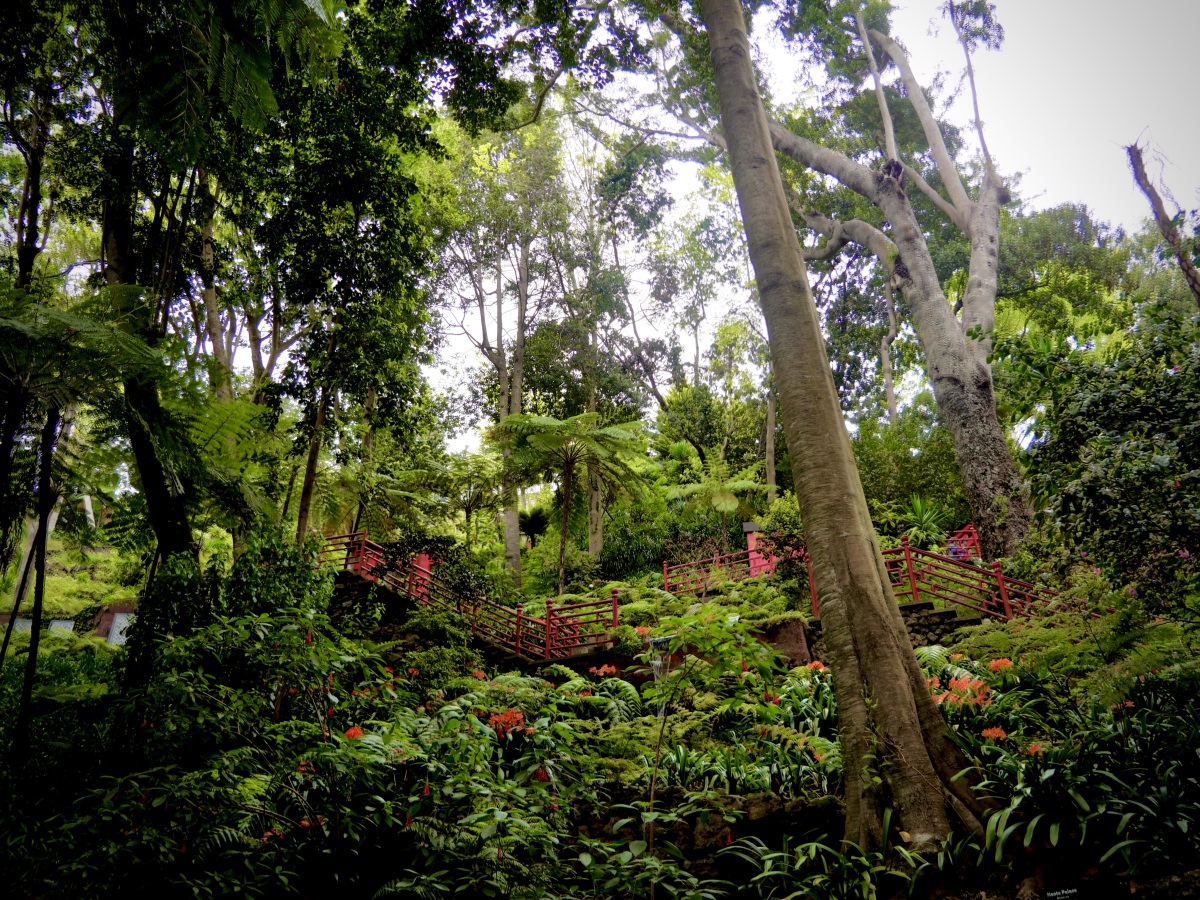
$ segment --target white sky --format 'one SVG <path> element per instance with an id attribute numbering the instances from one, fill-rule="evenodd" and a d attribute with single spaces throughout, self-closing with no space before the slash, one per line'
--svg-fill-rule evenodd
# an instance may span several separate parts
<path id="1" fill-rule="evenodd" d="M 999 167 L 1006 173 L 1025 172 L 1021 192 L 1037 209 L 1068 201 L 1087 203 L 1099 218 L 1135 230 L 1149 214 L 1149 206 L 1134 184 L 1123 147 L 1131 142 L 1149 142 L 1166 157 L 1161 173 L 1178 203 L 1189 210 L 1200 206 L 1200 111 L 1196 100 L 1198 75 L 1196 43 L 1200 36 L 1200 0 L 993 0 L 1007 38 L 999 51 L 979 51 L 974 58 L 986 139 Z M 935 0 L 897 0 L 892 33 L 906 45 L 918 76 L 925 84 L 940 66 L 957 79 L 963 58 Z M 965 92 L 951 116 L 958 125 L 967 124 L 969 100 Z M 931 23 L 942 33 L 934 38 L 928 34 Z M 1161 172 L 1147 160 L 1153 178 Z"/>

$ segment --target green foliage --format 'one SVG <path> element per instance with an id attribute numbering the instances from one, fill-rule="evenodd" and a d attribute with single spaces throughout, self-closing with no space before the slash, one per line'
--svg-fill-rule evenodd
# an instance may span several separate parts
<path id="1" fill-rule="evenodd" d="M 1200 320 L 1165 309 L 1147 309 L 1130 343 L 1106 356 L 1060 345 L 1038 352 L 1011 346 L 1015 366 L 1051 388 L 1029 457 L 1034 498 L 1071 543 L 1116 581 L 1129 583 L 1151 613 L 1194 618 L 1200 609 L 1200 569 L 1196 548 L 1200 546 L 1200 431 L 1200 341 Z"/>
<path id="2" fill-rule="evenodd" d="M 953 529 L 969 521 L 970 509 L 964 490 L 951 436 L 939 422 L 931 396 L 925 394 L 903 409 L 896 423 L 863 420 L 852 443 L 865 494 L 880 526 L 883 513 L 899 511 L 915 495 L 933 500 L 945 512 L 947 524 Z"/>

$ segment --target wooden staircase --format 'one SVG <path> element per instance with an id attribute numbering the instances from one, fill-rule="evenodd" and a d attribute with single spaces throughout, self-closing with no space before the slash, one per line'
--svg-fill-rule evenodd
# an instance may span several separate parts
<path id="1" fill-rule="evenodd" d="M 353 573 L 363 580 L 380 584 L 397 594 L 423 605 L 432 605 L 455 612 L 466 619 L 476 637 L 508 655 L 530 661 L 566 660 L 613 647 L 618 620 L 618 590 L 612 589 L 611 598 L 561 605 L 548 598 L 544 617 L 538 617 L 526 614 L 521 603 L 514 607 L 503 606 L 483 596 L 462 597 L 438 578 L 428 557 L 419 556 L 411 560 L 399 559 L 390 554 L 385 546 L 370 540 L 366 531 L 328 537 L 321 553 L 323 563 L 339 571 Z"/>
<path id="2" fill-rule="evenodd" d="M 904 537 L 900 546 L 882 551 L 897 601 L 905 605 L 932 603 L 962 607 L 977 616 L 1008 620 L 1036 615 L 1057 593 L 1005 575 L 999 563 L 982 567 L 966 560 L 978 558 L 978 541 L 972 524 L 951 535 L 945 555 L 912 547 Z M 674 565 L 663 562 L 664 591 L 702 594 L 723 582 L 774 574 L 779 558 L 758 551 L 754 532 L 749 532 L 747 550 Z M 810 559 L 803 548 L 797 552 L 808 568 L 813 615 L 818 618 L 820 606 Z"/>

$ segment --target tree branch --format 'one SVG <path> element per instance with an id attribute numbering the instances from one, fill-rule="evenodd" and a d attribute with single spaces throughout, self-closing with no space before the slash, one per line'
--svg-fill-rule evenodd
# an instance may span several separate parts
<path id="1" fill-rule="evenodd" d="M 888 159 L 899 159 L 895 137 L 894 127 L 883 88 L 879 70 L 864 21 L 861 9 L 856 12 L 855 19 L 859 35 L 863 43 L 870 71 L 873 79 L 874 87 L 883 125 L 886 151 Z"/>
<path id="2" fill-rule="evenodd" d="M 976 84 L 970 50 L 962 30 L 954 6 L 949 5 L 949 17 L 952 23 L 958 40 L 963 50 L 966 63 L 966 70 L 972 98 L 974 117 L 974 124 L 980 144 L 987 166 L 994 169 L 993 161 L 984 136 L 978 101 Z"/>
<path id="3" fill-rule="evenodd" d="M 883 49 L 898 66 L 907 91 L 909 101 L 917 115 L 953 204 L 965 219 L 969 220 L 971 203 L 959 173 L 955 166 L 933 112 L 902 48 L 890 37 L 872 29 L 868 32 L 872 40 Z"/>
<path id="4" fill-rule="evenodd" d="M 902 162 L 905 174 L 955 225 L 965 232 L 969 232 L 969 221 L 945 198 L 930 185 L 926 181 L 919 172 L 907 164 Z"/>
<path id="5" fill-rule="evenodd" d="M 869 168 L 858 163 L 843 154 L 819 145 L 795 134 L 774 119 L 768 118 L 769 131 L 774 148 L 804 166 L 826 174 L 867 199 L 875 203 L 877 196 L 875 175 Z"/>
<path id="6" fill-rule="evenodd" d="M 1136 143 L 1126 147 L 1127 152 L 1137 184 L 1150 203 L 1154 217 L 1160 231 L 1176 258 L 1184 274 L 1186 281 L 1198 304 L 1200 304 L 1200 274 L 1189 257 L 1181 236 L 1171 217 L 1167 213 L 1163 200 L 1151 181 L 1146 170 L 1141 148 Z"/>

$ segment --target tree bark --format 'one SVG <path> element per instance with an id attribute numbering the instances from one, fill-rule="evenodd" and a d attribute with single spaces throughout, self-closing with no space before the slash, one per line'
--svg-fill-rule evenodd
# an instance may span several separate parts
<path id="1" fill-rule="evenodd" d="M 307 535 L 311 504 L 314 490 L 317 467 L 330 400 L 330 389 L 326 386 L 322 386 L 308 451 L 298 508 L 297 544 L 302 544 Z"/>
<path id="2" fill-rule="evenodd" d="M 50 110 L 51 106 L 47 90 L 40 90 L 34 94 L 34 101 L 30 106 L 30 135 L 24 142 L 24 154 L 26 169 L 16 223 L 16 246 L 18 266 L 16 287 L 23 289 L 30 286 L 36 258 L 41 251 L 39 222 L 42 196 L 42 178 L 46 149 L 49 140 Z"/>
<path id="3" fill-rule="evenodd" d="M 213 233 L 217 197 L 209 194 L 209 174 L 202 170 L 199 176 L 199 186 L 206 203 L 211 204 L 207 210 L 201 232 L 201 266 L 202 296 L 205 319 L 205 329 L 212 348 L 211 385 L 218 400 L 229 400 L 232 396 L 232 357 L 225 328 L 220 320 L 215 281 L 215 255 Z"/>
<path id="4" fill-rule="evenodd" d="M 565 558 L 569 532 L 569 517 L 574 477 L 574 468 L 569 464 L 564 466 L 562 487 L 563 493 L 563 506 L 561 524 L 560 544 L 558 566 L 558 586 L 557 595 L 561 596 L 565 591 Z"/>
<path id="5" fill-rule="evenodd" d="M 768 388 L 766 400 L 765 474 L 768 505 L 774 504 L 777 494 L 775 449 L 776 429 L 776 404 L 774 384 L 772 383 Z"/>
<path id="6" fill-rule="evenodd" d="M 925 684 L 898 609 L 866 505 L 825 350 L 825 345 L 784 193 L 752 65 L 742 6 L 738 0 L 702 0 L 701 11 L 707 28 L 724 133 L 764 315 L 793 473 L 821 608 L 839 710 L 846 788 L 846 840 L 874 848 L 882 843 L 881 809 L 890 805 L 911 849 L 930 850 L 951 831 L 947 809 L 953 791 L 969 828 L 978 832 L 979 821 L 964 807 L 974 801 L 964 779 L 951 783 L 945 773 L 967 768 L 967 762 L 949 739 L 947 728 Z"/>
<path id="7" fill-rule="evenodd" d="M 897 325 L 894 298 L 890 284 L 885 289 L 889 327 L 887 333 L 881 338 L 880 347 L 880 353 L 881 371 L 884 383 L 887 409 L 890 421 L 894 423 L 898 418 L 898 409 L 895 395 L 893 369 L 891 358 L 891 348 L 897 337 Z"/>
<path id="8" fill-rule="evenodd" d="M 1164 239 L 1170 248 L 1182 270 L 1187 284 L 1199 306 L 1200 304 L 1200 273 L 1188 255 L 1179 231 L 1168 214 L 1161 196 L 1151 181 L 1146 170 L 1141 148 L 1135 143 L 1126 147 L 1127 152 L 1138 187 L 1150 202 L 1155 221 Z"/>
<path id="9" fill-rule="evenodd" d="M 998 421 L 989 363 L 990 334 L 983 334 L 994 315 L 995 258 L 998 245 L 998 218 L 1003 186 L 993 172 L 985 178 L 980 199 L 969 212 L 971 225 L 972 263 L 980 262 L 981 273 L 972 273 L 972 309 L 960 324 L 940 285 L 924 233 L 905 191 L 903 168 L 874 172 L 842 155 L 791 133 L 777 122 L 768 123 L 774 147 L 803 165 L 832 176 L 879 207 L 891 225 L 891 247 L 873 247 L 874 252 L 884 249 L 884 258 L 907 300 L 918 333 L 938 407 L 951 435 L 985 559 L 1009 555 L 1027 532 L 1031 520 L 1024 483 L 1008 448 L 1006 437 Z M 874 233 L 861 238 L 880 244 Z M 973 325 L 964 331 L 967 320 Z"/>
<path id="10" fill-rule="evenodd" d="M 119 109 L 113 113 L 111 146 L 106 149 L 102 166 L 112 188 L 105 200 L 101 235 L 105 278 L 107 286 L 116 293 L 115 303 L 125 314 L 126 328 L 153 345 L 159 336 L 154 317 L 154 305 L 143 303 L 138 283 L 134 243 L 134 211 L 137 192 L 134 175 L 134 147 L 131 139 L 123 135 L 123 114 Z M 156 384 L 146 378 L 135 376 L 124 380 L 126 431 L 133 452 L 141 489 L 146 501 L 148 518 L 157 538 L 160 552 L 164 558 L 177 553 L 196 554 L 186 503 L 190 485 L 171 477 L 159 456 L 155 436 L 166 420 Z"/>
<path id="11" fill-rule="evenodd" d="M 36 533 L 36 562 L 35 589 L 30 642 L 19 703 L 13 748 L 13 762 L 19 761 L 28 754 L 32 709 L 32 691 L 36 674 L 42 622 L 46 569 L 46 549 L 49 519 L 57 501 L 52 484 L 52 462 L 61 414 L 57 407 L 50 407 L 41 436 L 38 487 L 38 501 L 39 523 Z"/>
<path id="12" fill-rule="evenodd" d="M 588 528 L 588 553 L 598 560 L 603 550 L 603 518 L 602 495 L 598 466 L 595 461 L 589 461 L 587 468 L 588 504 L 589 515 Z M 587 380 L 588 395 L 587 408 L 588 412 L 595 413 L 597 408 L 596 385 L 596 369 L 598 349 L 597 338 L 593 330 L 590 338 L 589 369 Z"/>

